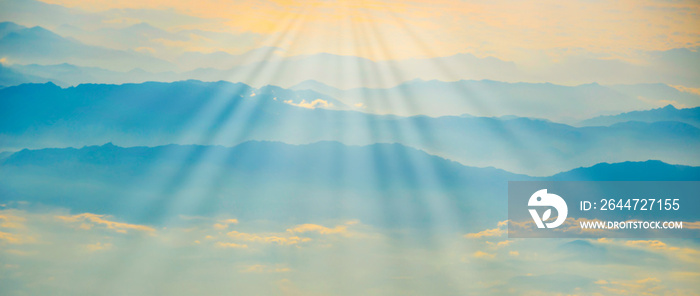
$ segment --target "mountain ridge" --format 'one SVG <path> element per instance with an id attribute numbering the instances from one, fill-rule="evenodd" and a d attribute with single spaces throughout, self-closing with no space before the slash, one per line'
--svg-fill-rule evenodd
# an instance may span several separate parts
<path id="1" fill-rule="evenodd" d="M 651 85 L 656 91 L 651 95 L 646 94 L 646 101 L 637 99 L 649 86 L 648 84 L 630 85 L 603 85 L 596 83 L 581 84 L 573 86 L 559 85 L 550 83 L 512 82 L 497 81 L 489 79 L 471 80 L 463 79 L 452 81 L 413 79 L 392 87 L 382 88 L 365 87 L 345 89 L 340 89 L 316 80 L 307 80 L 289 89 L 312 89 L 334 97 L 348 104 L 363 103 L 367 112 L 378 113 L 391 113 L 404 116 L 420 114 L 434 116 L 468 114 L 479 116 L 494 116 L 515 115 L 524 117 L 541 118 L 571 124 L 603 114 L 615 114 L 621 112 L 650 108 L 661 102 L 672 99 L 682 104 L 697 105 L 700 101 L 700 96 L 685 92 L 666 85 Z"/>
<path id="2" fill-rule="evenodd" d="M 628 161 L 613 163 L 602 162 L 591 166 L 580 167 L 543 177 L 530 176 L 522 174 L 513 173 L 503 169 L 492 167 L 476 167 L 467 165 L 411 147 L 397 143 L 377 143 L 366 145 L 347 145 L 337 141 L 322 141 L 305 144 L 290 144 L 279 141 L 247 141 L 234 146 L 189 144 L 191 145 L 172 144 L 156 146 L 144 146 L 122 147 L 109 142 L 102 145 L 94 145 L 79 147 L 25 149 L 12 153 L 0 160 L 0 165 L 34 165 L 51 159 L 42 156 L 51 154 L 64 155 L 87 155 L 87 159 L 100 159 L 89 155 L 94 153 L 103 154 L 108 154 L 116 152 L 132 152 L 139 153 L 150 150 L 182 149 L 189 150 L 214 149 L 233 151 L 237 150 L 246 151 L 266 151 L 265 147 L 279 148 L 284 147 L 300 151 L 307 148 L 316 148 L 330 150 L 339 149 L 376 149 L 395 148 L 419 154 L 425 157 L 441 161 L 451 166 L 457 166 L 474 170 L 482 170 L 524 178 L 551 180 L 579 179 L 579 177 L 589 180 L 590 171 L 599 171 L 612 170 L 613 173 L 605 174 L 606 178 L 592 178 L 598 181 L 618 181 L 623 180 L 634 181 L 639 179 L 619 178 L 619 172 L 637 172 L 641 168 L 651 168 L 653 179 L 663 179 L 663 181 L 671 181 L 675 178 L 668 178 L 667 170 L 675 170 L 689 172 L 687 180 L 700 180 L 700 166 L 694 166 L 671 164 L 659 160 L 633 161 Z M 36 163 L 30 159 L 37 155 L 39 156 Z M 631 166 L 638 169 L 629 169 Z M 81 160 L 80 157 L 73 160 Z"/>
<path id="3" fill-rule="evenodd" d="M 601 127 L 580 127 L 528 118 L 499 118 L 456 116 L 433 117 L 421 116 L 408 117 L 372 114 L 351 110 L 323 108 L 333 98 L 309 91 L 295 91 L 272 86 L 257 89 L 242 83 L 190 81 L 170 83 L 156 82 L 117 85 L 85 84 L 75 87 L 61 88 L 53 84 L 28 84 L 0 89 L 0 137 L 5 151 L 40 147 L 93 145 L 111 141 L 122 146 L 177 144 L 233 145 L 250 140 L 272 140 L 295 144 L 323 141 L 338 141 L 352 145 L 364 145 L 374 143 L 399 143 L 463 163 L 481 167 L 493 166 L 519 173 L 542 176 L 596 163 L 656 159 L 671 163 L 697 165 L 700 129 L 686 124 L 664 122 L 648 123 L 640 122 Z"/>
<path id="4" fill-rule="evenodd" d="M 595 117 L 581 121 L 578 125 L 587 126 L 609 126 L 629 121 L 648 122 L 671 121 L 681 122 L 700 128 L 700 107 L 688 108 L 683 108 L 679 109 L 670 104 L 663 107 L 647 110 L 634 111 L 612 115 Z"/>

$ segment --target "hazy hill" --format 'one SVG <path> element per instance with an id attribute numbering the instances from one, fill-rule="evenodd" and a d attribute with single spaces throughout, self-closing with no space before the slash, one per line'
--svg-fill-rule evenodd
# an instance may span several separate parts
<path id="1" fill-rule="evenodd" d="M 13 69 L 0 64 L 0 87 L 16 85 L 26 83 L 43 83 L 48 82 L 48 79 L 43 78 L 31 75 L 24 74 Z"/>
<path id="2" fill-rule="evenodd" d="M 26 27 L 16 24 L 12 22 L 0 22 L 0 38 L 2 38 L 9 34 L 26 28 Z"/>
<path id="3" fill-rule="evenodd" d="M 90 67 L 78 66 L 66 63 L 61 64 L 41 65 L 37 64 L 19 65 L 15 64 L 6 67 L 9 69 L 23 75 L 31 75 L 39 77 L 46 82 L 50 82 L 63 87 L 68 87 L 88 83 L 111 84 L 136 83 L 141 83 L 151 81 L 171 82 L 181 80 L 178 73 L 171 71 L 154 73 L 138 68 L 122 72 L 109 70 L 98 67 Z M 0 83 L 4 83 L 8 86 L 16 85 L 28 82 L 14 83 L 0 80 Z"/>
<path id="4" fill-rule="evenodd" d="M 696 181 L 700 180 L 700 168 L 688 166 L 672 165 L 656 160 L 650 160 L 642 162 L 626 162 L 610 164 L 606 163 L 597 164 L 593 166 L 584 168 L 578 168 L 567 172 L 563 172 L 552 176 L 546 179 L 557 180 L 606 181 Z"/>
<path id="5" fill-rule="evenodd" d="M 507 180 L 700 180 L 700 168 L 672 165 L 656 161 L 596 165 L 544 178 L 534 178 L 497 169 L 470 167 L 397 144 L 376 144 L 365 146 L 348 146 L 333 142 L 323 142 L 304 145 L 292 145 L 275 142 L 248 142 L 234 147 L 177 145 L 122 148 L 111 144 L 79 148 L 59 148 L 19 151 L 0 161 L 0 203 L 23 200 L 35 205 L 40 204 L 69 208 L 73 211 L 113 214 L 128 220 L 157 224 L 167 217 L 224 214 L 244 219 L 274 219 L 285 221 L 324 219 L 360 219 L 364 222 L 384 226 L 424 227 L 429 220 L 451 219 L 449 227 L 476 229 L 478 225 L 487 226 L 506 219 Z"/>
<path id="6" fill-rule="evenodd" d="M 578 167 L 604 162 L 641 161 L 656 159 L 676 164 L 700 165 L 700 129 L 680 122 L 638 122 L 622 123 L 606 127 L 578 127 L 527 118 L 495 118 L 460 116 L 429 117 L 425 116 L 404 117 L 391 115 L 373 115 L 360 112 L 322 109 L 323 105 L 317 102 L 315 109 L 310 109 L 309 103 L 319 100 L 334 104 L 332 108 L 343 108 L 340 102 L 312 91 L 293 91 L 272 86 L 256 89 L 242 83 L 183 81 L 172 83 L 151 83 L 116 85 L 84 85 L 68 88 L 61 88 L 52 84 L 30 84 L 0 89 L 0 138 L 3 150 L 100 144 L 110 141 L 123 146 L 178 144 L 193 144 L 233 146 L 249 140 L 269 140 L 300 144 L 322 141 L 337 141 L 347 144 L 400 143 L 473 166 L 481 167 L 492 166 L 515 172 L 536 175 L 548 175 Z"/>
<path id="7" fill-rule="evenodd" d="M 379 113 L 389 113 L 407 116 L 419 114 L 433 116 L 469 114 L 479 116 L 492 116 L 515 115 L 525 117 L 544 118 L 555 121 L 572 124 L 584 119 L 603 114 L 614 114 L 630 110 L 649 109 L 661 102 L 673 100 L 683 104 L 694 106 L 700 102 L 700 96 L 684 92 L 662 84 L 651 85 L 645 84 L 617 86 L 607 86 L 594 83 L 575 86 L 567 86 L 548 83 L 512 83 L 486 80 L 434 81 L 414 80 L 389 88 L 357 88 L 344 90 L 332 87 L 317 81 L 306 81 L 290 88 L 295 89 L 310 89 L 333 96 L 349 105 L 362 103 L 368 112 Z M 644 93 L 646 101 L 637 98 Z"/>
<path id="8" fill-rule="evenodd" d="M 667 105 L 666 107 L 653 109 L 651 110 L 629 112 L 616 115 L 605 116 L 601 116 L 585 120 L 580 123 L 580 125 L 589 126 L 607 126 L 618 123 L 628 121 L 652 122 L 667 121 L 671 121 L 682 122 L 696 127 L 700 127 L 700 107 L 692 108 L 677 109 L 672 105 Z"/>
<path id="9" fill-rule="evenodd" d="M 463 214 L 452 227 L 462 227 L 475 218 L 502 219 L 505 211 L 495 213 L 496 207 L 505 205 L 506 180 L 531 178 L 491 168 L 472 168 L 396 144 L 378 144 L 354 148 L 331 141 L 300 146 L 271 142 L 248 142 L 231 148 L 208 146 L 119 147 L 110 144 L 80 148 L 22 150 L 7 157 L 0 165 L 0 202 L 19 200 L 68 208 L 72 210 L 114 214 L 125 219 L 153 223 L 162 222 L 161 218 L 181 215 L 202 215 L 213 216 L 223 213 L 245 219 L 265 219 L 292 220 L 303 217 L 306 221 L 317 219 L 361 219 L 365 222 L 387 226 L 396 225 L 419 227 L 432 215 L 432 209 L 445 207 Z M 490 210 L 476 210 L 489 205 Z"/>
<path id="10" fill-rule="evenodd" d="M 98 46 L 87 45 L 71 38 L 65 38 L 51 31 L 39 26 L 29 28 L 12 23 L 4 22 L 0 31 L 0 51 L 6 59 L 16 64 L 52 64 L 69 63 L 81 66 L 99 66 L 115 70 L 128 71 L 138 67 L 146 67 L 154 71 L 165 71 L 173 69 L 172 65 L 165 61 L 145 54 L 133 51 L 116 50 Z"/>
<path id="11" fill-rule="evenodd" d="M 133 80 L 125 73 L 138 67 L 152 74 L 152 81 L 165 81 L 195 79 L 206 81 L 224 80 L 252 84 L 260 87 L 262 83 L 284 86 L 290 86 L 311 79 L 340 87 L 357 87 L 361 86 L 380 87 L 392 86 L 414 78 L 454 80 L 459 78 L 474 79 L 514 79 L 519 72 L 514 63 L 491 57 L 480 58 L 470 54 L 456 54 L 452 56 L 420 59 L 409 59 L 397 61 L 374 61 L 360 57 L 322 53 L 286 57 L 278 54 L 284 50 L 274 47 L 262 47 L 237 55 L 222 52 L 206 53 L 188 52 L 178 53 L 151 40 L 162 39 L 175 42 L 191 39 L 193 35 L 200 36 L 199 42 L 212 42 L 219 47 L 235 42 L 250 43 L 252 36 L 235 36 L 214 32 L 187 30 L 176 32 L 168 32 L 146 23 L 141 23 L 118 29 L 104 28 L 93 31 L 87 31 L 63 24 L 57 26 L 63 34 L 58 34 L 40 26 L 28 28 L 6 21 L 0 33 L 10 32 L 0 39 L 0 51 L 14 64 L 31 64 L 50 65 L 67 63 L 83 67 L 98 67 L 108 69 L 116 73 L 95 76 L 83 75 L 80 80 L 70 80 L 70 84 L 105 82 L 111 83 L 138 82 L 142 80 Z M 141 47 L 153 48 L 157 55 L 134 50 Z M 179 70 L 176 80 L 160 72 Z M 40 2 L 28 1 L 29 9 L 44 5 Z M 23 6 L 21 1 L 11 1 L 16 10 Z M 47 79 L 62 80 L 58 74 Z M 35 75 L 30 68 L 25 74 Z M 260 77 L 264 77 L 264 82 L 260 82 Z M 445 67 L 452 69 L 446 72 Z"/>

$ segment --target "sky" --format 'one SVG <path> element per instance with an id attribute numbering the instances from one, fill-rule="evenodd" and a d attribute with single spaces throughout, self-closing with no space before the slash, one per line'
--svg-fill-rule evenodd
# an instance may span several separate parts
<path id="1" fill-rule="evenodd" d="M 460 53 L 472 53 L 478 56 L 493 56 L 506 60 L 529 60 L 535 51 L 547 59 L 556 60 L 568 55 L 587 55 L 605 58 L 617 58 L 642 62 L 644 52 L 667 50 L 677 48 L 694 48 L 700 45 L 700 4 L 696 1 L 595 1 L 589 0 L 565 1 L 301 1 L 169 1 L 45 0 L 45 2 L 83 10 L 93 14 L 99 14 L 111 10 L 131 11 L 102 18 L 100 25 L 105 27 L 132 24 L 149 20 L 138 16 L 139 12 L 158 11 L 171 13 L 172 23 L 162 27 L 167 30 L 197 29 L 238 35 L 251 34 L 258 36 L 254 45 L 244 49 L 233 43 L 200 48 L 195 42 L 172 43 L 171 46 L 208 52 L 222 50 L 234 53 L 261 46 L 282 46 L 293 55 L 323 52 L 364 57 L 376 60 L 445 56 Z M 179 22 L 177 18 L 198 20 L 194 22 Z"/>
<path id="2" fill-rule="evenodd" d="M 700 1 L 670 0 L 510 0 L 309 0 L 199 0 L 0 0 L 0 295 L 622 295 L 697 295 L 700 278 L 700 242 L 695 238 L 589 238 L 531 239 L 509 237 L 506 199 L 509 181 L 543 179 L 700 180 L 700 118 L 700 73 Z M 697 234 L 700 221 L 688 218 L 688 233 Z M 683 201 L 683 209 L 690 213 L 697 204 Z"/>
<path id="3" fill-rule="evenodd" d="M 324 53 L 385 62 L 395 73 L 383 73 L 384 85 L 375 78 L 364 84 L 321 81 L 336 87 L 387 87 L 417 78 L 431 80 L 488 79 L 511 82 L 548 82 L 566 85 L 593 83 L 610 84 L 664 83 L 687 92 L 700 93 L 700 81 L 696 68 L 700 66 L 700 4 L 696 1 L 596 1 L 588 0 L 566 1 L 344 1 L 143 1 L 3 0 L 4 11 L 0 12 L 0 18 L 27 27 L 40 26 L 68 39 L 104 49 L 117 50 L 130 57 L 125 61 L 112 58 L 113 53 L 81 53 L 76 56 L 51 58 L 49 53 L 28 59 L 26 48 L 15 55 L 10 48 L 0 55 L 2 65 L 51 65 L 65 63 L 86 67 L 97 67 L 124 72 L 137 68 L 151 72 L 175 71 L 179 73 L 200 68 L 227 68 L 244 63 L 266 62 L 270 69 L 262 72 L 283 71 L 284 66 L 273 63 L 284 58 L 289 63 Z M 287 87 L 308 79 L 323 80 L 297 65 L 287 67 L 303 73 L 298 81 L 278 81 L 266 76 L 269 83 Z M 481 59 L 482 64 L 435 59 L 459 55 Z M 399 66 L 428 60 L 422 74 Z M 251 52 L 257 53 L 228 63 L 224 55 L 238 55 Z M 317 68 L 333 63 L 327 59 L 304 64 Z M 218 79 L 238 81 L 242 78 L 213 74 Z M 43 77 L 41 71 L 23 69 L 24 73 Z M 361 78 L 350 69 L 342 69 L 351 78 Z M 176 79 L 206 79 L 188 74 Z M 82 78 L 76 82 L 100 82 Z M 118 83 L 125 80 L 100 79 Z M 65 52 L 83 52 L 71 48 Z M 209 58 L 207 63 L 196 57 Z M 91 77 L 104 77 L 93 73 Z"/>

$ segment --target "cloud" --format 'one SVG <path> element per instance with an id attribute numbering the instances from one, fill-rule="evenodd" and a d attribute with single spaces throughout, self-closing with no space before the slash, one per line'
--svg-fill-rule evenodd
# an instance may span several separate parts
<path id="1" fill-rule="evenodd" d="M 644 278 L 646 279 L 638 280 L 637 279 L 636 283 L 645 284 L 643 283 L 656 282 L 660 282 L 660 280 L 656 278 Z"/>
<path id="2" fill-rule="evenodd" d="M 328 101 L 320 99 L 317 99 L 311 102 L 306 102 L 306 100 L 303 100 L 299 103 L 295 103 L 291 100 L 285 100 L 284 103 L 295 106 L 310 109 L 314 109 L 318 107 L 321 108 L 329 108 L 333 106 L 333 104 L 332 103 L 328 103 Z"/>
<path id="3" fill-rule="evenodd" d="M 684 92 L 694 94 L 700 96 L 700 88 L 693 88 L 680 85 L 668 85 L 682 92 Z"/>
<path id="4" fill-rule="evenodd" d="M 36 252 L 22 250 L 14 249 L 7 249 L 5 250 L 4 250 L 7 254 L 19 256 L 28 256 L 36 254 Z"/>
<path id="5" fill-rule="evenodd" d="M 385 235 L 381 239 L 365 240 L 345 239 L 344 232 L 354 233 L 365 227 L 356 220 L 334 224 L 320 223 L 287 224 L 277 221 L 264 221 L 258 224 L 244 220 L 235 225 L 228 219 L 182 219 L 166 228 L 158 228 L 158 236 L 115 235 L 115 230 L 85 218 L 76 218 L 74 222 L 56 223 L 56 216 L 73 217 L 64 210 L 46 212 L 0 211 L 0 215 L 24 218 L 23 227 L 2 229 L 41 238 L 41 243 L 22 245 L 0 243 L 3 264 L 17 265 L 15 280 L 31 295 L 50 294 L 57 287 L 45 281 L 50 275 L 69 288 L 67 292 L 84 291 L 104 279 L 104 275 L 124 267 L 128 270 L 145 266 L 152 270 L 168 269 L 174 276 L 164 280 L 157 276 L 146 282 L 138 281 L 127 287 L 136 294 L 147 294 L 155 288 L 161 288 L 173 295 L 183 295 L 194 289 L 208 295 L 230 290 L 233 285 L 242 294 L 276 294 L 265 289 L 289 275 L 299 287 L 314 287 L 314 292 L 321 294 L 357 295 L 362 294 L 401 295 L 405 290 L 395 290 L 397 281 L 409 282 L 418 294 L 440 294 L 499 295 L 516 293 L 524 295 L 612 295 L 626 291 L 629 295 L 658 294 L 678 295 L 695 293 L 698 275 L 697 262 L 672 255 L 686 248 L 698 250 L 697 242 L 689 239 L 668 241 L 608 239 L 600 240 L 577 240 L 567 246 L 567 239 L 505 240 L 467 240 L 460 235 L 434 233 L 428 230 L 400 229 L 405 236 Z M 318 287 L 318 279 L 328 277 L 328 271 L 339 266 L 343 268 L 332 277 L 352 278 L 351 290 L 342 290 L 348 286 L 331 280 Z M 308 235 L 314 237 L 310 243 L 279 247 L 274 238 L 303 239 Z M 228 223 L 237 230 L 225 235 L 212 227 L 213 222 Z M 434 239 L 430 244 L 405 239 L 427 233 Z M 630 254 L 631 261 L 622 264 L 613 260 L 623 254 Z M 445 286 L 456 284 L 445 290 L 427 290 Z M 397 270 L 386 262 L 400 264 L 402 268 Z M 114 217 L 100 217 L 104 220 L 124 221 Z M 93 225 L 89 230 L 80 229 L 81 224 Z M 395 234 L 395 229 L 383 229 L 384 233 Z M 502 221 L 497 228 L 502 229 L 507 223 Z M 60 272 L 69 265 L 71 272 Z M 24 285 L 38 282 L 46 285 Z M 588 260 L 599 256 L 600 261 Z M 584 259 L 573 260 L 567 256 Z"/>
<path id="6" fill-rule="evenodd" d="M 222 220 L 221 223 L 230 224 L 237 224 L 239 223 L 238 219 L 224 219 L 226 220 Z"/>
<path id="7" fill-rule="evenodd" d="M 266 36 L 265 45 L 292 45 L 297 53 L 332 52 L 340 54 L 360 54 L 372 59 L 406 58 L 434 55 L 450 55 L 467 50 L 482 55 L 493 54 L 511 60 L 528 50 L 548 50 L 553 59 L 559 58 L 557 50 L 566 54 L 582 50 L 605 57 L 615 56 L 628 58 L 641 50 L 663 50 L 698 44 L 700 23 L 696 16 L 700 10 L 700 4 L 695 1 L 673 1 L 657 2 L 632 0 L 612 1 L 580 1 L 552 2 L 547 0 L 519 1 L 498 0 L 492 1 L 398 1 L 392 0 L 344 1 L 219 1 L 213 0 L 195 1 L 176 1 L 44 0 L 48 2 L 95 12 L 116 8 L 130 11 L 161 10 L 177 12 L 175 19 L 184 19 L 188 16 L 211 21 L 206 26 L 222 31 L 259 33 Z M 348 38 L 350 33 L 372 27 L 364 38 Z M 641 31 L 639 24 L 647 24 Z"/>
<path id="8" fill-rule="evenodd" d="M 649 277 L 640 279 L 614 280 L 599 280 L 595 282 L 598 285 L 608 294 L 613 295 L 655 295 L 666 288 L 660 279 L 652 277 Z"/>
<path id="9" fill-rule="evenodd" d="M 114 246 L 110 243 L 106 243 L 96 242 L 98 243 L 90 244 L 86 245 L 87 250 L 91 252 L 102 251 L 107 250 L 112 248 Z"/>
<path id="10" fill-rule="evenodd" d="M 473 238 L 494 237 L 499 237 L 506 233 L 505 229 L 498 227 L 500 228 L 488 229 L 475 233 L 470 233 L 463 236 L 466 238 Z"/>
<path id="11" fill-rule="evenodd" d="M 142 46 L 140 47 L 136 47 L 134 50 L 137 52 L 152 54 L 152 55 L 156 53 L 156 51 L 155 49 L 151 47 Z"/>
<path id="12" fill-rule="evenodd" d="M 0 228 L 19 228 L 24 227 L 23 222 L 25 222 L 26 218 L 19 216 L 8 214 L 3 214 L 5 215 L 0 215 Z"/>
<path id="13" fill-rule="evenodd" d="M 245 244 L 241 244 L 226 242 L 218 242 L 214 245 L 217 247 L 222 248 L 247 248 L 249 247 Z"/>
<path id="14" fill-rule="evenodd" d="M 238 220 L 236 219 L 227 219 L 219 221 L 219 223 L 215 223 L 213 226 L 213 228 L 218 229 L 224 229 L 228 228 L 229 224 L 238 224 Z"/>
<path id="15" fill-rule="evenodd" d="M 325 235 L 330 234 L 336 234 L 349 235 L 347 228 L 347 226 L 343 225 L 339 225 L 333 228 L 329 228 L 321 225 L 313 224 L 302 224 L 286 230 L 287 232 L 294 233 L 299 233 L 314 232 Z"/>
<path id="16" fill-rule="evenodd" d="M 344 224 L 333 227 L 328 227 L 316 224 L 300 224 L 286 229 L 286 232 L 261 232 L 257 233 L 245 232 L 234 230 L 227 233 L 226 237 L 237 243 L 241 243 L 274 244 L 284 246 L 297 245 L 315 240 L 310 237 L 304 236 L 304 234 L 317 234 L 323 236 L 338 235 L 342 237 L 368 237 L 367 235 L 355 232 L 349 232 L 348 227 L 352 225 L 356 225 L 360 222 L 356 220 L 351 220 Z M 207 238 L 215 238 L 207 234 Z M 318 239 L 323 239 L 319 237 Z"/>
<path id="17" fill-rule="evenodd" d="M 678 102 L 674 100 L 659 100 L 657 104 L 657 106 L 661 107 L 662 106 L 672 105 L 678 109 L 689 108 L 689 106 Z"/>
<path id="18" fill-rule="evenodd" d="M 479 232 L 466 234 L 462 237 L 474 239 L 501 237 L 509 231 L 507 230 L 508 223 L 514 223 L 518 224 L 518 222 L 511 222 L 507 220 L 497 222 L 497 227 L 492 229 L 487 229 Z M 509 245 L 515 241 L 509 240 L 505 240 L 496 243 L 489 241 L 484 242 L 490 246 L 495 248 L 504 247 Z"/>
<path id="19" fill-rule="evenodd" d="M 471 255 L 476 258 L 494 258 L 495 256 L 495 254 L 489 253 L 482 251 L 477 251 Z"/>
<path id="20" fill-rule="evenodd" d="M 154 234 L 156 230 L 148 226 L 118 222 L 107 220 L 107 216 L 89 213 L 83 213 L 78 215 L 68 216 L 55 216 L 59 220 L 68 223 L 81 223 L 78 227 L 82 229 L 89 229 L 93 226 L 100 225 L 120 233 L 127 233 L 128 230 L 135 230 Z"/>
<path id="21" fill-rule="evenodd" d="M 14 210 L 2 210 L 0 213 L 0 243 L 4 242 L 11 244 L 24 244 L 37 242 L 35 238 L 23 233 L 18 233 L 26 228 L 25 224 L 27 220 L 25 217 L 19 215 L 22 213 Z M 11 232 L 5 232 L 5 230 L 9 231 Z"/>
<path id="22" fill-rule="evenodd" d="M 683 222 L 683 227 L 689 229 L 700 229 L 700 221 L 697 221 L 693 222 Z"/>
<path id="23" fill-rule="evenodd" d="M 654 249 L 660 249 L 660 250 L 669 248 L 668 247 L 668 245 L 658 240 L 637 240 L 633 241 L 629 241 L 625 242 L 626 245 L 631 246 L 641 246 Z"/>
<path id="24" fill-rule="evenodd" d="M 599 239 L 598 242 L 617 246 L 623 246 L 632 249 L 639 249 L 662 255 L 668 258 L 672 258 L 684 262 L 692 262 L 700 264 L 700 250 L 696 247 L 677 245 L 671 245 L 658 239 L 644 240 L 627 240 Z"/>
<path id="25" fill-rule="evenodd" d="M 693 248 L 684 247 L 676 246 L 672 246 L 659 240 L 630 240 L 625 242 L 626 246 L 636 247 L 640 247 L 665 252 L 670 255 L 684 257 L 692 257 L 700 255 L 700 250 Z M 700 262 L 700 258 L 695 258 L 691 261 L 696 261 Z"/>
<path id="26" fill-rule="evenodd" d="M 18 234 L 5 232 L 0 231 L 0 242 L 4 241 L 10 244 L 23 244 L 35 242 L 34 238 Z"/>
<path id="27" fill-rule="evenodd" d="M 506 241 L 501 241 L 496 243 L 488 241 L 486 243 L 491 246 L 496 248 L 505 247 L 509 245 L 515 241 L 511 240 L 504 240 Z"/>
<path id="28" fill-rule="evenodd" d="M 264 243 L 275 243 L 279 245 L 293 245 L 298 244 L 302 242 L 307 242 L 312 240 L 309 238 L 304 238 L 296 236 L 292 236 L 278 235 L 272 234 L 270 235 L 245 233 L 236 231 L 232 231 L 226 234 L 231 238 L 235 240 L 251 242 Z"/>
<path id="29" fill-rule="evenodd" d="M 261 264 L 255 264 L 253 265 L 247 266 L 243 268 L 240 272 L 243 273 L 282 273 L 291 271 L 291 269 L 287 267 L 281 266 L 269 266 Z"/>

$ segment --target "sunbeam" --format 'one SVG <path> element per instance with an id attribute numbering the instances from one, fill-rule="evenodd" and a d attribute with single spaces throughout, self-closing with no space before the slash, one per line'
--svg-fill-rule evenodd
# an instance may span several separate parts
<path id="1" fill-rule="evenodd" d="M 261 0 L 224 1 L 102 0 L 0 0 L 0 295 L 694 295 L 698 295 L 700 238 L 700 50 L 700 4 L 695 1 L 529 1 Z"/>

